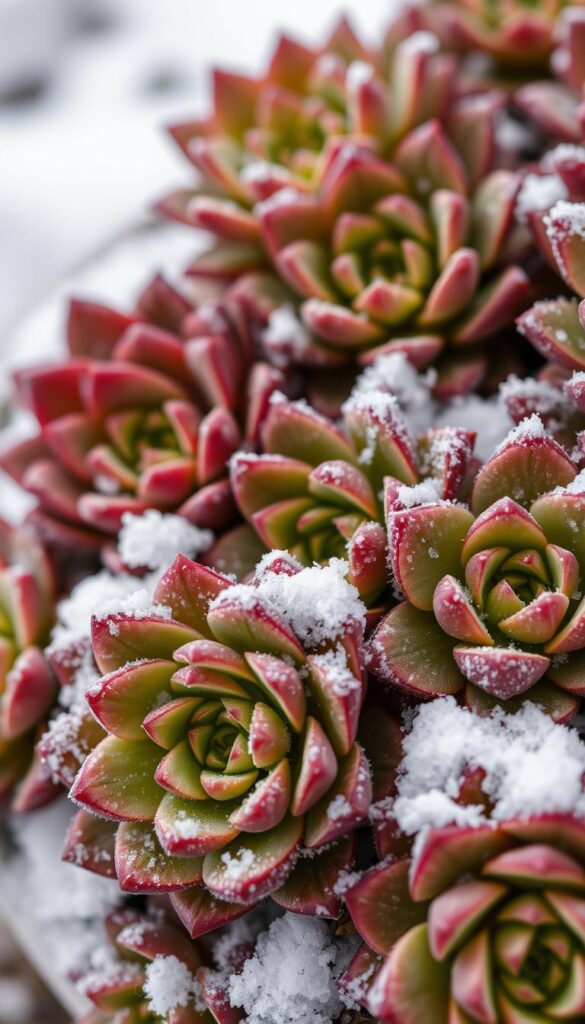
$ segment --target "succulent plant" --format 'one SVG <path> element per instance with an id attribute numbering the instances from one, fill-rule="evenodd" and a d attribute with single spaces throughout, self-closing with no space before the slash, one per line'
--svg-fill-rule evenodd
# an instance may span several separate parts
<path id="1" fill-rule="evenodd" d="M 445 3 L 440 0 L 431 7 L 431 22 L 447 41 L 463 52 L 476 51 L 488 55 L 505 71 L 513 73 L 546 71 L 551 54 L 556 46 L 558 26 L 565 10 L 569 7 L 578 8 L 583 0 L 536 0 L 529 4 L 516 0 L 451 0 Z"/>
<path id="2" fill-rule="evenodd" d="M 251 318 L 265 316 L 273 298 L 260 277 L 239 282 L 239 299 L 232 293 L 193 309 L 185 302 L 173 326 L 159 314 L 165 328 L 137 316 L 125 316 L 107 308 L 75 301 L 70 308 L 68 334 L 70 358 L 61 364 L 22 370 L 15 377 L 20 402 L 33 412 L 41 428 L 38 437 L 17 444 L 2 454 L 1 466 L 38 498 L 40 508 L 33 513 L 33 525 L 61 549 L 96 552 L 107 535 L 118 531 L 124 512 L 140 513 L 148 508 L 177 511 L 198 526 L 211 527 L 218 533 L 236 516 L 226 474 L 226 461 L 244 437 L 254 440 L 270 392 L 284 381 L 281 373 L 264 363 L 253 363 Z"/>
<path id="3" fill-rule="evenodd" d="M 460 155 L 437 120 L 414 129 L 393 151 L 391 164 L 362 145 L 342 143 L 332 150 L 323 169 L 318 198 L 282 191 L 262 205 L 259 217 L 265 243 L 279 272 L 299 297 L 301 319 L 313 336 L 307 354 L 315 344 L 336 360 L 366 350 L 404 350 L 417 365 L 425 365 L 446 353 L 439 365 L 439 382 L 443 397 L 467 390 L 482 378 L 477 369 L 469 382 L 470 349 L 507 326 L 528 301 L 527 277 L 517 265 L 506 266 L 505 243 L 513 252 L 513 234 L 509 236 L 518 182 L 512 171 L 482 172 L 474 185 Z M 480 111 L 475 116 L 481 127 Z"/>
<path id="4" fill-rule="evenodd" d="M 319 619 L 302 640 L 268 594 L 297 580 L 299 596 L 306 584 L 299 565 L 284 553 L 272 559 L 254 586 L 240 586 L 181 555 L 157 585 L 152 614 L 114 613 L 92 621 L 94 657 L 104 677 L 86 693 L 92 712 L 109 734 L 87 758 L 70 792 L 75 801 L 89 811 L 121 823 L 116 835 L 116 868 L 121 887 L 127 891 L 176 891 L 176 907 L 187 918 L 194 902 L 212 899 L 208 917 L 221 924 L 285 883 L 302 846 L 317 851 L 354 829 L 366 817 L 372 793 L 368 766 L 356 736 L 365 683 L 362 642 L 363 610 L 355 591 L 332 570 L 304 570 L 326 574 L 327 608 L 331 609 L 330 587 L 349 598 L 336 619 Z M 179 890 L 194 887 L 188 908 Z"/>
<path id="5" fill-rule="evenodd" d="M 446 111 L 456 64 L 451 56 L 441 52 L 437 40 L 424 30 L 425 19 L 412 7 L 391 21 L 380 47 L 371 50 L 362 43 L 346 18 L 342 18 L 321 47 L 310 48 L 285 35 L 280 38 L 263 77 L 252 78 L 215 69 L 212 82 L 213 94 L 212 112 L 208 119 L 183 122 L 169 127 L 171 136 L 198 171 L 196 188 L 179 190 L 159 202 L 161 212 L 217 234 L 220 241 L 212 256 L 204 256 L 193 264 L 193 273 L 224 278 L 265 262 L 251 212 L 255 204 L 287 185 L 308 193 L 318 185 L 323 154 L 340 138 L 368 140 L 368 144 L 382 155 L 395 140 L 420 123 Z M 226 198 L 236 202 L 237 208 L 224 204 Z"/>
<path id="6" fill-rule="evenodd" d="M 580 526 L 585 495 L 584 484 L 567 452 L 547 434 L 537 416 L 523 422 L 481 468 L 474 481 L 469 508 L 449 502 L 432 502 L 388 514 L 390 560 L 396 582 L 406 599 L 387 614 L 370 641 L 370 670 L 380 679 L 422 697 L 465 691 L 466 702 L 482 714 L 498 700 L 513 702 L 528 691 L 558 718 L 571 717 L 578 707 L 584 690 L 582 623 L 585 606 L 580 591 L 585 559 Z"/>
<path id="7" fill-rule="evenodd" d="M 272 401 L 262 431 L 264 454 L 238 453 L 231 461 L 232 488 L 239 507 L 269 549 L 286 549 L 303 564 L 325 563 L 332 557 L 349 558 L 349 577 L 368 606 L 380 599 L 388 585 L 386 538 L 384 527 L 384 500 L 393 501 L 403 483 L 407 488 L 431 477 L 439 499 L 457 499 L 467 481 L 472 459 L 474 436 L 467 431 L 453 429 L 431 430 L 414 443 L 396 397 L 377 390 L 353 397 L 344 406 L 343 430 L 302 402 Z"/>
<path id="8" fill-rule="evenodd" d="M 77 1024 L 211 1024 L 215 1019 L 204 1006 L 196 976 L 202 965 L 201 953 L 196 944 L 160 914 L 149 914 L 131 909 L 120 909 L 109 914 L 104 923 L 109 946 L 104 951 L 93 951 L 99 961 L 74 978 L 83 993 L 96 1007 Z M 178 1004 L 162 1013 L 162 1007 L 150 998 L 149 966 L 158 961 L 161 973 L 167 972 L 169 994 L 177 999 Z"/>
<path id="9" fill-rule="evenodd" d="M 585 12 L 582 0 L 566 7 L 554 26 L 556 39 L 559 45 L 552 58 L 552 64 L 557 80 L 531 81 L 517 90 L 514 96 L 514 105 L 550 139 L 567 143 L 581 143 L 585 138 L 585 61 L 583 55 L 585 51 Z"/>
<path id="10" fill-rule="evenodd" d="M 527 280 L 519 267 L 509 265 L 519 248 L 511 225 L 517 178 L 505 169 L 493 173 L 495 120 L 501 103 L 495 97 L 466 95 L 453 86 L 454 64 L 431 33 L 422 30 L 424 15 L 412 8 L 391 25 L 382 54 L 368 55 L 343 26 L 317 55 L 285 39 L 279 45 L 265 80 L 252 80 L 216 72 L 214 114 L 208 121 L 176 125 L 171 132 L 198 169 L 200 179 L 194 191 L 183 189 L 161 201 L 159 211 L 212 234 L 214 244 L 196 257 L 188 272 L 198 278 L 225 281 L 248 271 L 268 271 L 291 288 L 290 304 L 300 308 L 301 321 L 278 328 L 277 354 L 307 367 L 337 367 L 353 360 L 358 353 L 392 342 L 422 366 L 435 360 L 448 342 L 459 348 L 456 363 L 464 379 L 450 385 L 457 392 L 473 386 L 481 375 L 477 357 L 469 357 L 468 346 L 496 334 L 527 304 Z M 316 120 L 309 129 L 304 116 L 308 110 Z M 448 360 L 443 374 L 451 379 L 453 371 Z M 275 356 L 270 331 L 266 348 Z"/>
<path id="11" fill-rule="evenodd" d="M 57 697 L 57 680 L 43 651 L 53 619 L 54 582 L 52 568 L 44 550 L 27 531 L 11 527 L 0 519 L 0 800 L 4 801 L 19 783 L 12 805 L 15 810 L 26 811 L 42 805 L 54 796 L 55 789 L 33 757 L 35 739 Z"/>
<path id="12" fill-rule="evenodd" d="M 585 833 L 582 819 L 563 814 L 521 818 L 475 828 L 454 825 L 428 828 L 413 857 L 379 865 L 364 875 L 346 897 L 354 923 L 369 947 L 362 950 L 349 975 L 369 965 L 369 979 L 376 975 L 366 997 L 370 1010 L 383 1024 L 414 1024 L 447 1021 L 475 1024 L 551 1024 L 560 1020 L 580 1021 L 585 1014 L 583 909 L 585 888 Z M 393 912 L 380 912 L 390 906 Z"/>

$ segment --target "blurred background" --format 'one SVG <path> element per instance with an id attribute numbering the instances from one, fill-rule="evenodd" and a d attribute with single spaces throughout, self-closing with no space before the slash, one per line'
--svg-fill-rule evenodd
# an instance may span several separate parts
<path id="1" fill-rule="evenodd" d="M 119 232 L 141 219 L 151 199 L 171 185 L 188 180 L 189 170 L 163 135 L 164 122 L 205 111 L 208 67 L 215 62 L 240 70 L 257 71 L 269 54 L 279 27 L 307 41 L 317 40 L 340 13 L 340 0 L 163 0 L 0 0 L 0 348 L 10 355 L 11 325 L 48 293 L 82 261 Z M 29 967 L 0 920 L 0 1024 L 63 1024 L 68 1018 Z M 367 36 L 374 40 L 393 0 L 355 0 L 344 8 Z M 0 366 L 0 395 L 6 384 Z M 41 359 L 43 339 L 37 339 Z"/>

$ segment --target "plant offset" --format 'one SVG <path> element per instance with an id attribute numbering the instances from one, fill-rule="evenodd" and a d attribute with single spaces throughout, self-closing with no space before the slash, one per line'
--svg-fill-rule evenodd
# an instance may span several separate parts
<path id="1" fill-rule="evenodd" d="M 374 45 L 360 40 L 345 18 L 316 49 L 283 36 L 259 77 L 215 71 L 209 117 L 173 125 L 169 132 L 191 165 L 184 186 L 157 200 L 155 210 L 194 238 L 191 264 L 151 278 L 126 311 L 74 297 L 61 362 L 23 367 L 14 377 L 20 441 L 2 444 L 0 466 L 30 498 L 25 517 L 0 526 L 0 790 L 7 832 L 54 803 L 72 803 L 62 857 L 117 894 L 94 948 L 82 955 L 71 976 L 89 1002 L 84 1024 L 577 1024 L 585 1019 L 585 746 L 581 703 L 585 693 L 585 8 L 582 4 L 433 2 L 401 10 Z"/>

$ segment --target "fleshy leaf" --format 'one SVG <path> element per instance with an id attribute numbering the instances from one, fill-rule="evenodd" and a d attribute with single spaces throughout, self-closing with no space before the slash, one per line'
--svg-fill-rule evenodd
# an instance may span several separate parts
<path id="1" fill-rule="evenodd" d="M 115 820 L 144 821 L 153 820 L 163 792 L 154 780 L 154 774 L 160 758 L 160 749 L 148 740 L 135 741 L 106 736 L 84 762 L 71 790 L 71 798 L 98 814 Z"/>
<path id="2" fill-rule="evenodd" d="M 303 821 L 289 816 L 267 833 L 241 835 L 220 852 L 208 854 L 205 858 L 203 870 L 204 882 L 209 889 L 220 898 L 240 902 L 251 902 L 268 894 L 282 884 L 292 869 L 302 833 Z"/>
<path id="3" fill-rule="evenodd" d="M 116 873 L 122 892 L 146 894 L 151 893 L 172 892 L 190 887 L 202 881 L 202 861 L 194 857 L 175 857 L 167 855 L 163 850 L 150 823 L 146 824 L 124 822 L 118 826 L 115 849 Z"/>
<path id="4" fill-rule="evenodd" d="M 366 873 L 360 879 L 345 895 L 345 900 L 352 919 L 361 936 L 373 950 L 379 953 L 386 955 L 398 939 L 412 927 L 424 921 L 427 915 L 427 904 L 422 902 L 415 903 L 410 896 L 408 881 L 410 861 L 400 860 L 390 864 L 376 866 Z"/>
<path id="5" fill-rule="evenodd" d="M 308 857 L 300 857 L 288 878 L 280 888 L 271 894 L 272 898 L 278 905 L 291 912 L 334 919 L 340 918 L 342 910 L 342 899 L 336 892 L 336 884 L 345 873 L 352 869 L 355 850 L 355 845 L 353 836 L 346 836 L 322 851 Z"/>
<path id="6" fill-rule="evenodd" d="M 215 803 L 208 800 L 186 800 L 168 793 L 162 797 L 155 819 L 156 833 L 163 849 L 169 855 L 199 857 L 225 846 L 238 835 L 238 829 L 231 825 L 228 817 L 238 806 L 233 802 Z"/>
<path id="7" fill-rule="evenodd" d="M 446 1024 L 449 993 L 449 969 L 435 961 L 430 952 L 427 925 L 420 924 L 410 930 L 396 943 L 378 975 L 370 993 L 369 1009 L 378 1018 L 383 1020 L 398 1021 L 402 1024 Z"/>
<path id="8" fill-rule="evenodd" d="M 391 565 L 398 584 L 411 604 L 424 611 L 430 611 L 433 606 L 433 595 L 438 582 L 446 575 L 458 576 L 461 569 L 461 553 L 466 536 L 473 523 L 473 515 L 462 507 L 446 503 L 421 506 L 391 515 L 389 525 L 389 545 Z"/>
<path id="9" fill-rule="evenodd" d="M 372 674 L 385 682 L 399 687 L 420 696 L 454 694 L 463 688 L 464 679 L 456 664 L 453 655 L 456 642 L 441 629 L 432 613 L 420 611 L 405 602 L 391 610 L 379 625 L 369 642 L 370 661 L 369 667 Z"/>

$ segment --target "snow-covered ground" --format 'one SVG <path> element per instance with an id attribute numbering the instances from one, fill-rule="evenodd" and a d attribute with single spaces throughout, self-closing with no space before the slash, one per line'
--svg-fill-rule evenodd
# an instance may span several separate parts
<path id="1" fill-rule="evenodd" d="M 0 105 L 0 339 L 9 322 L 89 252 L 142 214 L 149 201 L 171 184 L 187 178 L 188 170 L 161 132 L 162 124 L 204 108 L 208 67 L 214 62 L 246 70 L 258 69 L 269 52 L 279 26 L 307 40 L 317 40 L 342 7 L 340 0 L 298 0 L 294 5 L 285 0 L 173 0 L 123 0 L 0 0 L 0 94 L 11 75 L 17 85 L 19 68 L 38 67 L 49 74 L 47 88 L 35 99 Z M 350 14 L 371 39 L 387 14 L 392 0 L 359 0 Z M 70 23 L 82 10 L 100 14 L 109 25 L 93 31 L 73 30 Z"/>

